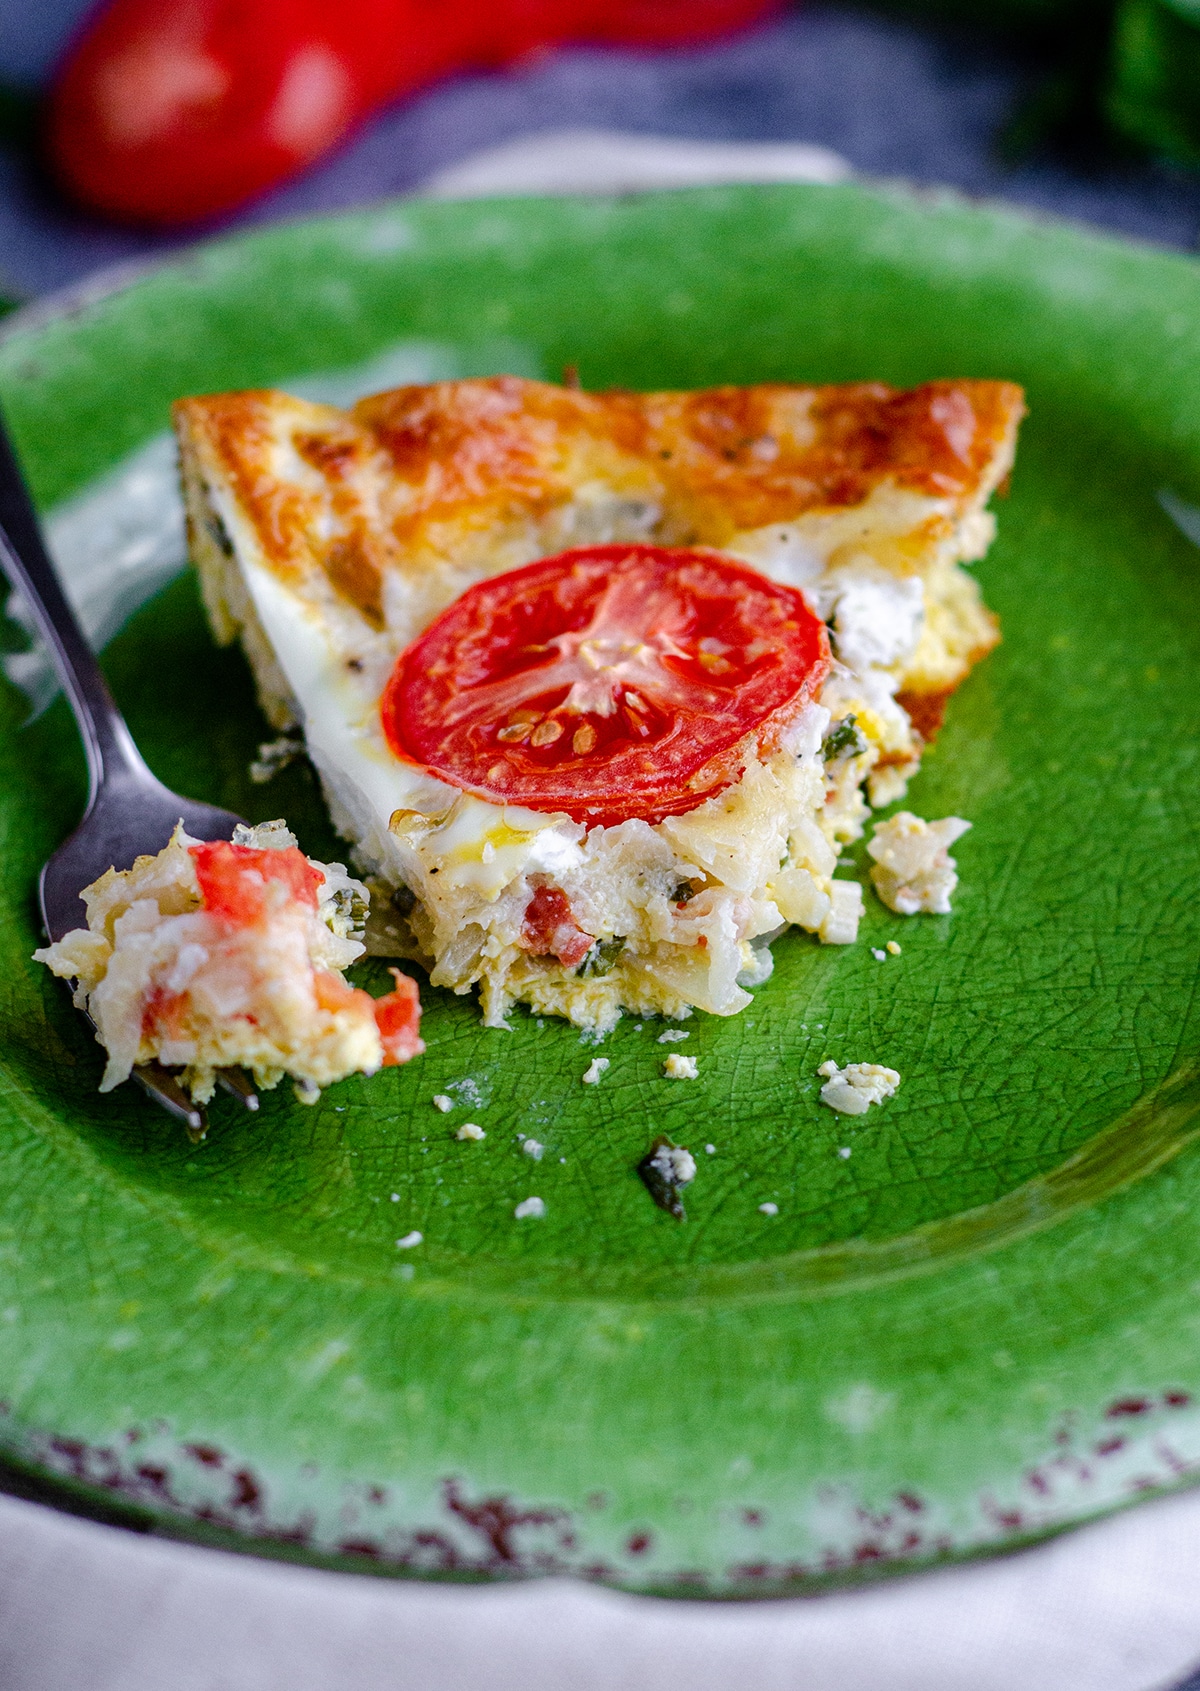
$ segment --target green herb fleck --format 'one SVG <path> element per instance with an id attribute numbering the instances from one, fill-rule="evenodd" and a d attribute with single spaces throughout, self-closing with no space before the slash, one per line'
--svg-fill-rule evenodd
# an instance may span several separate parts
<path id="1" fill-rule="evenodd" d="M 844 755 L 858 755 L 867 750 L 867 743 L 857 726 L 855 716 L 851 714 L 832 725 L 824 739 L 821 749 L 823 759 L 828 763 Z"/>
<path id="2" fill-rule="evenodd" d="M 603 977 L 610 973 L 626 944 L 625 937 L 616 936 L 609 939 L 596 941 L 585 957 L 579 971 L 581 976 L 587 978 Z"/>

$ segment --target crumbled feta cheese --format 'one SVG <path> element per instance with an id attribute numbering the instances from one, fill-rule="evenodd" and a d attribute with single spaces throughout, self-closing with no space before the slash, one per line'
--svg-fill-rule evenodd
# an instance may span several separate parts
<path id="1" fill-rule="evenodd" d="M 831 572 L 825 591 L 834 597 L 834 637 L 839 659 L 858 673 L 875 666 L 885 668 L 910 655 L 916 646 L 924 616 L 924 585 L 919 575 L 898 576 L 879 568 L 868 570 L 860 565 Z"/>
<path id="2" fill-rule="evenodd" d="M 538 1218 L 543 1218 L 547 1209 L 544 1202 L 539 1196 L 531 1196 L 516 1205 L 513 1213 L 515 1219 Z"/>
<path id="3" fill-rule="evenodd" d="M 823 944 L 853 944 L 857 938 L 858 926 L 864 907 L 863 891 L 859 883 L 834 879 L 828 884 L 831 906 L 818 931 L 819 938 Z"/>
<path id="4" fill-rule="evenodd" d="M 900 1085 L 900 1076 L 895 1070 L 876 1064 L 852 1063 L 841 1070 L 833 1060 L 821 1064 L 817 1072 L 827 1080 L 820 1093 L 821 1101 L 839 1113 L 850 1115 L 864 1115 L 870 1105 L 881 1102 L 894 1094 Z"/>
<path id="5" fill-rule="evenodd" d="M 664 1144 L 658 1147 L 649 1161 L 651 1166 L 657 1170 L 665 1181 L 677 1187 L 688 1184 L 695 1178 L 696 1164 L 693 1155 L 685 1148 Z"/>
<path id="6" fill-rule="evenodd" d="M 396 1241 L 397 1247 L 401 1249 L 408 1249 L 423 1243 L 423 1234 L 416 1229 Z"/>
<path id="7" fill-rule="evenodd" d="M 877 948 L 871 948 L 871 954 L 874 959 L 878 961 L 885 961 L 887 957 L 887 951 Z"/>
<path id="8" fill-rule="evenodd" d="M 900 956 L 902 953 L 902 949 L 899 943 L 894 940 L 888 940 L 886 947 L 887 952 L 893 956 Z"/>
<path id="9" fill-rule="evenodd" d="M 956 863 L 947 850 L 972 824 L 954 816 L 929 823 L 909 812 L 901 812 L 877 826 L 867 850 L 875 862 L 870 872 L 876 891 L 883 903 L 898 914 L 913 915 L 920 912 L 945 914 L 950 912 L 950 898 L 957 884 Z"/>
<path id="10" fill-rule="evenodd" d="M 529 1137 L 522 1140 L 521 1150 L 534 1161 L 540 1161 L 544 1153 L 544 1146 L 533 1138 Z"/>
<path id="11" fill-rule="evenodd" d="M 433 1096 L 432 1100 L 433 1106 L 443 1113 L 448 1113 L 454 1109 L 454 1102 L 447 1094 L 438 1094 Z"/>
<path id="12" fill-rule="evenodd" d="M 666 1058 L 663 1067 L 663 1073 L 665 1077 L 675 1079 L 693 1079 L 698 1078 L 698 1061 L 695 1057 L 673 1053 Z"/>
<path id="13" fill-rule="evenodd" d="M 583 1084 L 594 1085 L 598 1084 L 603 1074 L 610 1066 L 610 1060 L 606 1058 L 595 1058 L 581 1078 Z"/>
<path id="14" fill-rule="evenodd" d="M 458 1127 L 455 1136 L 458 1141 L 482 1141 L 486 1136 L 485 1131 L 477 1123 L 467 1122 Z"/>
<path id="15" fill-rule="evenodd" d="M 705 1154 L 712 1155 L 716 1153 L 716 1146 L 710 1143 L 705 1145 Z"/>
<path id="16" fill-rule="evenodd" d="M 679 1029 L 669 1029 L 658 1036 L 657 1042 L 661 1044 L 669 1044 L 685 1040 L 690 1037 L 689 1032 Z"/>
<path id="17" fill-rule="evenodd" d="M 769 1201 L 763 1203 L 758 1206 L 759 1211 L 765 1215 L 770 1216 L 776 1216 L 778 1213 L 778 1204 Z"/>
<path id="18" fill-rule="evenodd" d="M 830 719 L 830 712 L 822 706 L 809 702 L 783 732 L 781 742 L 784 749 L 797 760 L 814 757 L 822 744 Z"/>

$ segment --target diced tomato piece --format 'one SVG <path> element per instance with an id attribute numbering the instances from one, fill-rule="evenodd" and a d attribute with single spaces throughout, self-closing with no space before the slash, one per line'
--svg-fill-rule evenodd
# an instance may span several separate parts
<path id="1" fill-rule="evenodd" d="M 570 902 L 560 889 L 540 885 L 534 892 L 524 912 L 522 938 L 523 947 L 535 956 L 551 955 L 568 967 L 574 967 L 581 963 L 594 942 L 594 937 L 581 930 L 576 924 Z"/>
<path id="2" fill-rule="evenodd" d="M 318 905 L 318 892 L 324 878 L 296 846 L 283 850 L 261 850 L 224 841 L 211 841 L 190 847 L 205 908 L 239 926 L 250 926 L 260 920 L 267 909 L 267 886 L 272 880 L 283 883 L 292 899 L 314 911 Z"/>
<path id="3" fill-rule="evenodd" d="M 372 1002 L 384 1054 L 384 1066 L 400 1066 L 424 1051 L 425 1046 L 419 1035 L 421 1009 L 417 982 L 393 967 L 390 971 L 395 983 L 394 991 Z"/>
<path id="4" fill-rule="evenodd" d="M 187 1006 L 187 993 L 172 993 L 166 988 L 160 985 L 152 988 L 143 1005 L 142 1020 L 142 1035 L 151 1040 L 164 1037 L 172 1039 L 181 1037 L 185 1031 L 184 1025 Z"/>
<path id="5" fill-rule="evenodd" d="M 373 1015 L 375 1001 L 369 993 L 351 986 L 333 973 L 319 970 L 314 972 L 314 990 L 318 1008 L 334 1013 L 355 1008 Z"/>

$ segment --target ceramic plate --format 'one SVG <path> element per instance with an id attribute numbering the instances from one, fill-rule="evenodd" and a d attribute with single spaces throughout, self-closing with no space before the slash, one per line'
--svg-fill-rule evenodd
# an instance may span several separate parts
<path id="1" fill-rule="evenodd" d="M 741 1017 L 692 1021 L 697 1084 L 664 1082 L 658 1023 L 624 1022 L 602 1047 L 611 1065 L 600 1086 L 580 1085 L 595 1051 L 563 1024 L 514 1015 L 510 1032 L 483 1029 L 473 1001 L 425 991 L 428 1055 L 409 1067 L 333 1088 L 311 1109 L 280 1087 L 255 1121 L 222 1104 L 198 1148 L 130 1088 L 99 1096 L 100 1055 L 61 986 L 30 962 L 36 868 L 78 818 L 83 760 L 61 699 L 32 723 L 15 687 L 1 701 L 0 1395 L 9 1457 L 173 1526 L 316 1559 L 420 1573 L 580 1572 L 635 1588 L 698 1594 L 784 1591 L 1013 1544 L 1181 1481 L 1200 1459 L 1200 1128 L 1195 989 L 1200 938 L 1196 861 L 1200 598 L 1196 550 L 1180 531 L 1200 494 L 1200 274 L 1192 261 L 958 202 L 843 186 L 744 188 L 610 200 L 400 205 L 223 241 L 77 310 L 18 327 L 0 348 L 0 389 L 42 505 L 62 502 L 161 432 L 175 395 L 361 367 L 412 376 L 577 365 L 586 386 L 996 376 L 1025 383 L 1031 408 L 997 542 L 979 572 L 1006 638 L 963 688 L 907 802 L 922 815 L 969 817 L 953 916 L 903 920 L 871 898 L 859 945 L 824 949 L 797 933 L 776 944 L 776 972 Z M 257 787 L 246 772 L 266 731 L 240 654 L 214 649 L 186 574 L 144 604 L 106 648 L 109 677 L 151 765 L 172 786 L 260 819 L 284 813 L 319 857 L 338 851 L 304 766 Z M 887 1062 L 904 1076 L 898 1096 L 855 1122 L 818 1105 L 816 1069 L 825 1058 Z M 692 1147 L 700 1163 L 684 1225 L 652 1206 L 634 1168 L 658 1132 Z M 528 1195 L 544 1198 L 542 1221 L 513 1219 Z M 477 1145 L 452 1137 L 466 1118 L 487 1129 Z"/>

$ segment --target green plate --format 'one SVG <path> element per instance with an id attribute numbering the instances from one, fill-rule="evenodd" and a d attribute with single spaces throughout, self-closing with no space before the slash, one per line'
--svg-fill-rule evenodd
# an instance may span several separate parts
<path id="1" fill-rule="evenodd" d="M 635 1588 L 703 1594 L 792 1590 L 1016 1543 L 1186 1479 L 1200 1460 L 1200 1186 L 1196 863 L 1200 570 L 1157 496 L 1200 497 L 1200 273 L 1192 261 L 948 200 L 852 187 L 714 190 L 622 200 L 401 205 L 219 242 L 112 295 L 12 334 L 0 349 L 0 387 L 41 502 L 53 505 L 162 428 L 173 396 L 350 365 L 415 347 L 448 369 L 579 367 L 586 386 L 1003 376 L 1027 385 L 1031 409 L 997 543 L 979 572 L 1006 639 L 962 690 L 908 802 L 923 815 L 970 817 L 954 916 L 902 920 L 871 898 L 859 946 L 823 949 L 798 934 L 776 944 L 777 971 L 741 1017 L 692 1023 L 699 1082 L 665 1082 L 657 1023 L 625 1022 L 603 1047 L 612 1065 L 598 1087 L 580 1085 L 593 1051 L 567 1026 L 516 1015 L 510 1032 L 483 1030 L 474 1003 L 426 991 L 428 1055 L 410 1067 L 334 1088 L 312 1109 L 279 1089 L 256 1120 L 218 1106 L 208 1142 L 196 1149 L 129 1088 L 100 1098 L 98 1052 L 59 984 L 30 962 L 36 868 L 77 819 L 82 761 L 62 700 L 32 725 L 9 689 L 0 749 L 3 1047 L 0 1057 L 0 1427 L 9 1458 L 138 1507 L 157 1524 L 360 1567 L 468 1575 L 572 1570 Z M 145 606 L 106 650 L 112 684 L 153 767 L 170 785 L 260 818 L 286 813 L 318 856 L 337 850 L 304 768 L 257 788 L 246 769 L 265 731 L 241 656 L 213 649 L 187 576 Z M 826 1058 L 887 1062 L 904 1076 L 898 1097 L 855 1122 L 818 1106 L 816 1068 Z M 691 1146 L 700 1162 L 684 1225 L 652 1206 L 633 1169 L 658 1132 Z M 515 1221 L 514 1205 L 536 1193 L 545 1219 Z M 487 1128 L 479 1145 L 452 1138 L 465 1118 Z"/>

